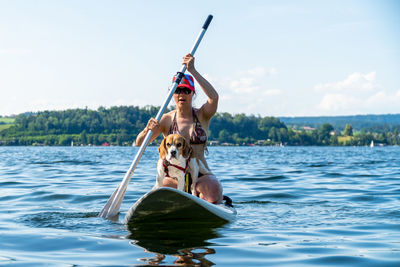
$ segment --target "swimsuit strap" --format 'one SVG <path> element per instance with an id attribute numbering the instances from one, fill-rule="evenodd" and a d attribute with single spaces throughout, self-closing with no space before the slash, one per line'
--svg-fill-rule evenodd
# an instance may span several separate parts
<path id="1" fill-rule="evenodd" d="M 178 134 L 180 133 L 179 130 L 176 119 L 176 114 L 177 112 L 174 113 L 173 121 L 169 130 L 168 134 L 174 134 L 178 133 Z"/>
<path id="2" fill-rule="evenodd" d="M 195 127 L 199 127 L 198 126 L 202 127 L 196 114 L 194 108 L 192 109 L 193 119 L 193 120 Z"/>

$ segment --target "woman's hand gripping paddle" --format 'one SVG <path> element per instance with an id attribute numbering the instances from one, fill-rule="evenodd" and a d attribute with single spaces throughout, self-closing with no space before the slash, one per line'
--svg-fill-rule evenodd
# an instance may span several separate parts
<path id="1" fill-rule="evenodd" d="M 106 204 L 102 210 L 99 214 L 99 217 L 110 219 L 115 219 L 118 213 L 125 194 L 127 188 L 131 178 L 137 166 L 139 161 L 145 150 L 153 134 L 153 133 L 150 129 L 147 134 L 142 144 L 129 168 L 124 177 L 121 183 L 115 191 L 111 196 Z M 159 122 L 174 93 L 182 78 L 186 69 L 186 65 L 183 65 L 180 71 L 178 72 L 167 97 L 155 118 Z M 202 28 L 196 40 L 194 45 L 190 53 L 193 57 L 213 17 L 212 15 L 209 15 Z"/>

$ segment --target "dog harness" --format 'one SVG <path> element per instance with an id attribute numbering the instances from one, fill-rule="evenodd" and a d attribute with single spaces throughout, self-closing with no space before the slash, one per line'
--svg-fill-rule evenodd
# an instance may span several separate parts
<path id="1" fill-rule="evenodd" d="M 185 191 L 189 193 L 190 193 L 190 188 L 191 180 L 190 173 L 187 171 L 189 166 L 190 158 L 190 157 L 186 160 L 186 164 L 185 168 L 182 167 L 171 163 L 165 159 L 164 159 L 163 163 L 164 171 L 166 175 L 166 177 L 173 178 L 174 180 L 174 178 L 169 176 L 168 166 L 169 168 L 170 166 L 178 169 L 185 173 Z"/>
<path id="2" fill-rule="evenodd" d="M 187 170 L 189 165 L 190 160 L 190 156 L 186 161 L 186 165 L 184 169 L 183 167 L 173 164 L 172 164 L 168 161 L 165 159 L 164 158 L 163 164 L 164 170 L 166 174 L 166 177 L 173 178 L 169 176 L 168 167 L 171 166 L 176 168 L 180 170 L 185 173 L 186 173 Z"/>

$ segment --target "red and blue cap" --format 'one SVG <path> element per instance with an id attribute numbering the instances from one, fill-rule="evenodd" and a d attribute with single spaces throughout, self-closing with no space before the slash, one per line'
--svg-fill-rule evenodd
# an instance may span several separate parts
<path id="1" fill-rule="evenodd" d="M 188 74 L 184 74 L 184 75 L 181 80 L 181 81 L 177 87 L 177 88 L 181 88 L 184 87 L 189 89 L 194 92 L 195 90 L 194 84 L 194 80 L 192 76 Z M 173 83 L 176 79 L 176 78 L 174 75 L 173 79 Z"/>

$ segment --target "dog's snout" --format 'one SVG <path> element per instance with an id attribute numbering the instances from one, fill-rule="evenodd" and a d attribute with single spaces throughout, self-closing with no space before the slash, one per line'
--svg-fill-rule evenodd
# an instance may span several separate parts
<path id="1" fill-rule="evenodd" d="M 176 153 L 178 153 L 174 150 L 171 151 L 171 156 L 176 157 Z"/>

